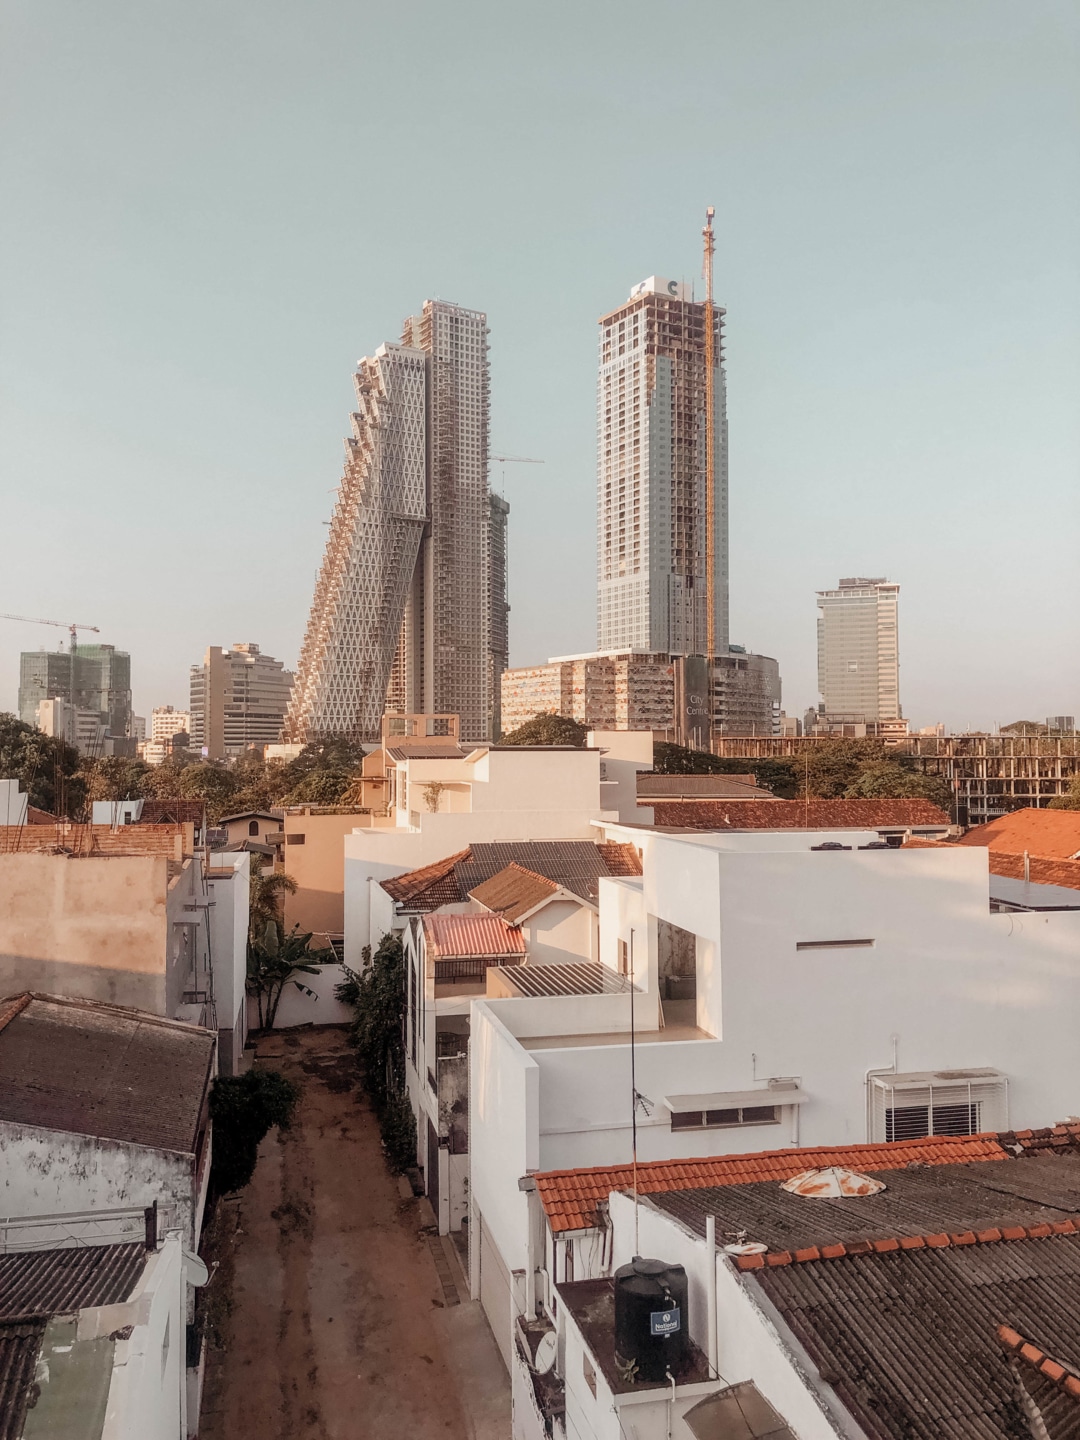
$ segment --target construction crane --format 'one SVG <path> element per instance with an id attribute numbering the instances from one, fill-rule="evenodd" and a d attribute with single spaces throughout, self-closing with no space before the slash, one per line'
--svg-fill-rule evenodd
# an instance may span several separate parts
<path id="1" fill-rule="evenodd" d="M 711 667 L 716 653 L 715 620 L 715 501 L 714 372 L 715 358 L 713 288 L 713 260 L 715 241 L 713 230 L 714 206 L 706 209 L 706 221 L 703 231 L 703 276 L 706 286 L 705 311 L 705 359 L 706 419 L 705 428 L 706 450 L 706 560 L 707 662 Z"/>
<path id="2" fill-rule="evenodd" d="M 52 626 L 68 630 L 70 637 L 70 653 L 72 658 L 69 693 L 70 704 L 74 707 L 76 688 L 76 681 L 74 659 L 77 647 L 77 630 L 100 633 L 99 627 L 75 622 L 60 622 L 53 620 L 10 614 L 0 613 L 1 619 Z"/>
<path id="3" fill-rule="evenodd" d="M 492 454 L 489 458 L 503 467 L 500 473 L 501 486 L 505 490 L 505 463 L 520 463 L 539 464 L 546 463 L 542 460 L 512 455 Z"/>

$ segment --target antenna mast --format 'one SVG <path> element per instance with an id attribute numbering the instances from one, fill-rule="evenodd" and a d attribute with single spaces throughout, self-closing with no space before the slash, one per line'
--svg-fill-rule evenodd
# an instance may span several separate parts
<path id="1" fill-rule="evenodd" d="M 715 352 L 713 289 L 713 259 L 715 243 L 713 228 L 714 206 L 706 209 L 706 221 L 703 231 L 703 275 L 706 285 L 705 312 L 705 372 L 706 415 L 705 428 L 706 450 L 706 566 L 707 647 L 710 749 L 712 733 L 712 666 L 716 651 L 715 622 L 715 474 L 714 387 Z"/>

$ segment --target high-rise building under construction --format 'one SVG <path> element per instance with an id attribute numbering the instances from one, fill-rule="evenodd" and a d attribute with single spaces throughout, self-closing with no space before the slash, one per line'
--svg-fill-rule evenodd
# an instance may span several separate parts
<path id="1" fill-rule="evenodd" d="M 346 462 L 302 650 L 285 733 L 287 738 L 306 741 L 331 736 L 377 740 L 383 711 L 459 714 L 463 740 L 480 741 L 493 737 L 501 670 L 505 667 L 505 509 L 493 505 L 488 486 L 489 375 L 486 315 L 445 302 L 430 301 L 404 324 L 401 344 L 385 344 L 359 364 L 355 378 L 358 403 L 346 449 Z"/>
<path id="2" fill-rule="evenodd" d="M 598 650 L 634 650 L 679 655 L 705 655 L 709 647 L 708 596 L 708 474 L 712 471 L 713 653 L 726 654 L 729 645 L 728 582 L 727 435 L 722 308 L 693 300 L 691 286 L 653 276 L 635 287 L 627 302 L 601 319 L 598 401 Z M 706 317 L 712 311 L 713 341 L 708 345 Z M 713 398 L 712 426 L 707 425 L 709 389 Z M 707 462 L 710 429 L 713 451 L 711 467 Z"/>

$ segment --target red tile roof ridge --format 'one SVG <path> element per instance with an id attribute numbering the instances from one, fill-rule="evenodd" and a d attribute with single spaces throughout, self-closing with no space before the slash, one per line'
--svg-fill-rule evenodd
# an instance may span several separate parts
<path id="1" fill-rule="evenodd" d="M 445 877 L 457 864 L 469 859 L 471 850 L 466 848 L 442 859 L 386 879 L 380 882 L 382 888 L 395 900 L 405 900 L 419 894 L 431 884 Z"/>
<path id="2" fill-rule="evenodd" d="M 0 1032 L 31 1002 L 32 992 L 23 992 L 23 993 L 0 1000 Z"/>
<path id="3" fill-rule="evenodd" d="M 794 800 L 713 800 L 671 801 L 650 797 L 658 826 L 678 828 L 750 830 L 796 829 L 807 830 L 835 828 L 852 829 L 919 825 L 950 826 L 949 816 L 936 805 L 925 799 L 878 799 Z"/>
<path id="4" fill-rule="evenodd" d="M 1022 1360 L 1056 1384 L 1074 1399 L 1080 1399 L 1080 1375 L 1070 1366 L 1055 1360 L 1015 1329 L 1002 1323 L 997 1329 L 997 1338 L 1004 1348 L 1012 1353 L 1018 1361 Z"/>
<path id="5" fill-rule="evenodd" d="M 838 1164 L 874 1172 L 916 1165 L 933 1165 L 1010 1159 L 1014 1153 L 1003 1148 L 994 1132 L 971 1136 L 918 1138 L 898 1141 L 783 1149 L 640 1163 L 637 1168 L 638 1193 L 649 1194 L 790 1179 L 804 1170 Z M 597 1203 L 633 1182 L 633 1166 L 627 1164 L 541 1172 L 533 1176 L 553 1233 L 595 1227 Z"/>
<path id="6" fill-rule="evenodd" d="M 977 1234 L 969 1230 L 955 1233 L 942 1232 L 920 1235 L 840 1242 L 794 1251 L 770 1251 L 763 1254 L 732 1256 L 734 1263 L 741 1270 L 751 1270 L 785 1265 L 889 1253 L 899 1249 L 927 1248 L 934 1250 L 1030 1239 L 1036 1240 L 1080 1233 L 1080 1214 L 1060 1221 L 982 1231 Z"/>

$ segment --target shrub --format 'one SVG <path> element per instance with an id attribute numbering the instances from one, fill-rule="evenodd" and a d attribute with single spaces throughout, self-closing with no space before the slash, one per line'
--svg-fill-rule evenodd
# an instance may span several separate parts
<path id="1" fill-rule="evenodd" d="M 253 1069 L 240 1076 L 218 1077 L 214 1082 L 210 1097 L 210 1115 L 213 1122 L 213 1145 L 209 1188 L 213 1198 L 241 1189 L 248 1184 L 254 1173 L 259 1145 L 271 1128 L 288 1129 L 299 1095 L 299 1088 L 278 1071 Z"/>

